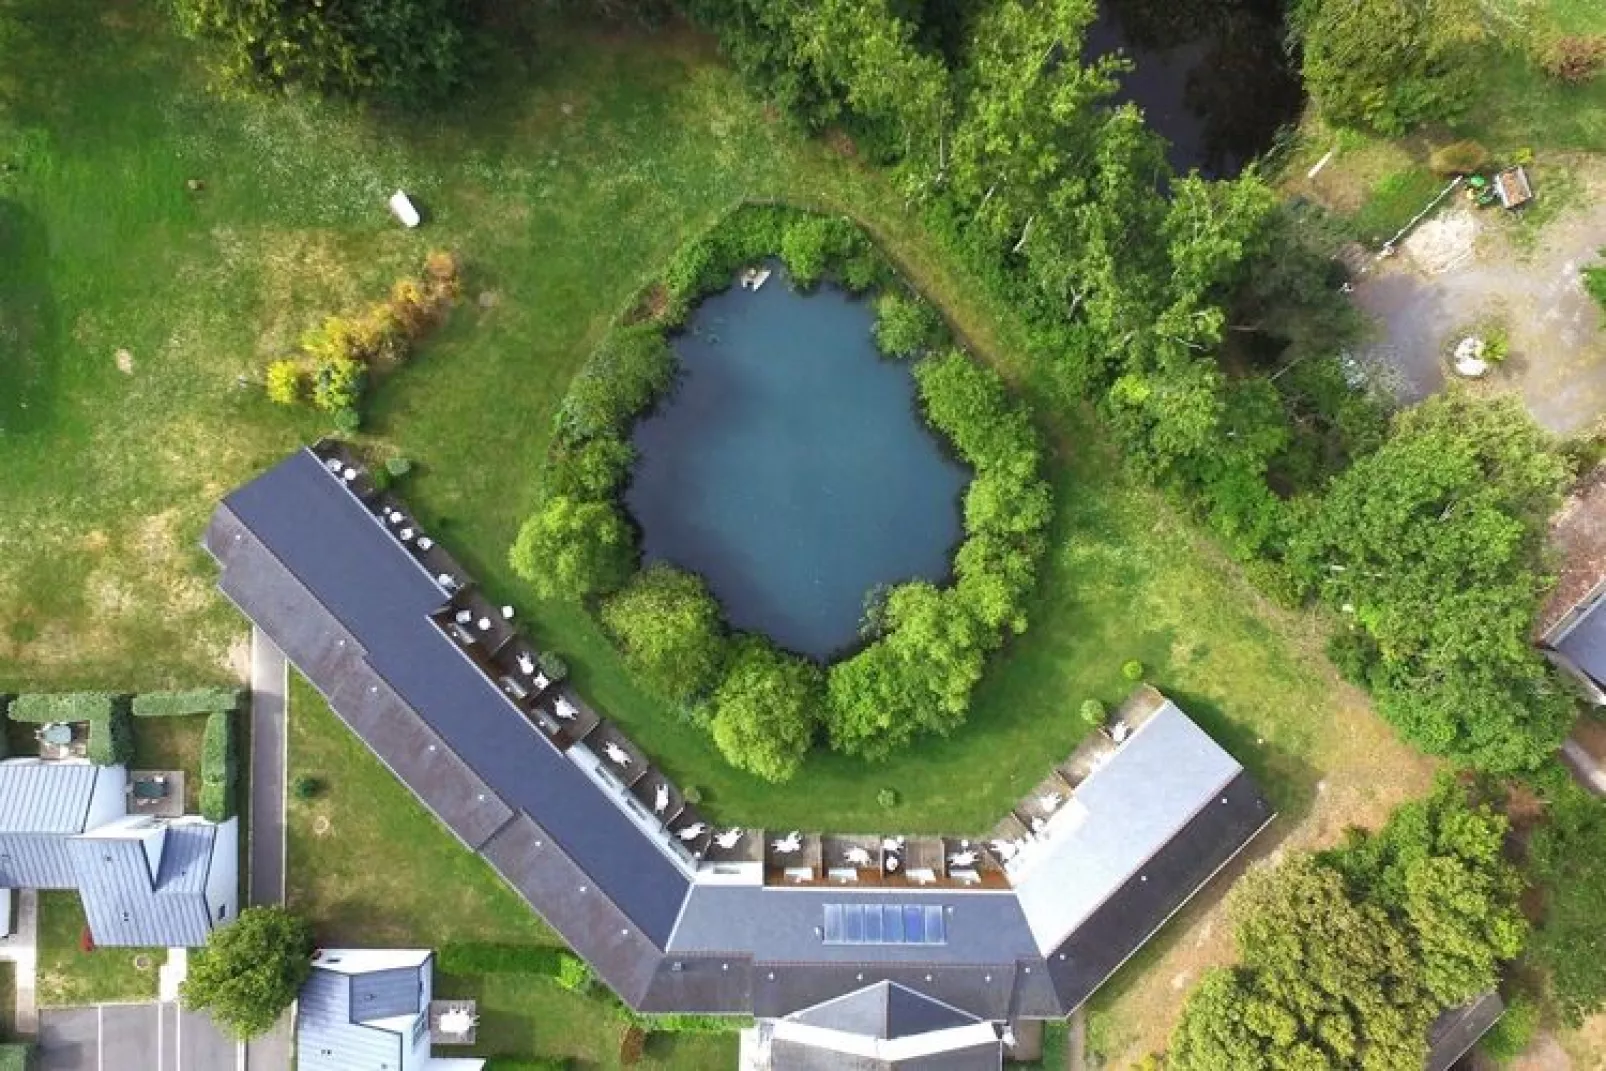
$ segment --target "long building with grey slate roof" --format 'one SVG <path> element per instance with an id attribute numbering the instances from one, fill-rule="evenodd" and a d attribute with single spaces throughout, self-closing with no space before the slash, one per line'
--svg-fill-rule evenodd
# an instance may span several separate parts
<path id="1" fill-rule="evenodd" d="M 91 935 L 98 946 L 187 947 L 203 945 L 213 929 L 233 921 L 238 910 L 237 820 L 217 824 L 195 816 L 169 819 L 126 814 L 127 771 L 121 766 L 98 766 L 77 760 L 57 761 L 18 757 L 0 762 L 0 887 L 75 890 L 80 894 Z"/>
<path id="2" fill-rule="evenodd" d="M 984 1021 L 1061 1017 L 1079 1005 L 1273 818 L 1270 807 L 1241 766 L 1163 695 L 1145 689 L 1118 714 L 1107 737 L 1095 734 L 992 830 L 967 837 L 839 836 L 715 827 L 631 742 L 571 690 L 545 680 L 506 608 L 492 604 L 397 499 L 375 488 L 360 464 L 338 444 L 324 443 L 293 455 L 225 498 L 210 522 L 203 543 L 221 565 L 220 588 L 322 692 L 336 712 L 464 844 L 484 857 L 629 1005 L 641 1011 L 746 1014 L 776 1020 L 880 982 L 894 983 Z"/>

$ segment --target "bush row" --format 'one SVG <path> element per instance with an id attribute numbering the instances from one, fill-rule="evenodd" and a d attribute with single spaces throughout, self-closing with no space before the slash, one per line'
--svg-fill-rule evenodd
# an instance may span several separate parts
<path id="1" fill-rule="evenodd" d="M 14 1042 L 0 1043 L 0 1071 L 31 1071 L 35 1066 L 35 1046 L 30 1043 Z"/>
<path id="2" fill-rule="evenodd" d="M 1048 487 L 1039 477 L 1040 449 L 1029 413 L 1011 398 L 998 376 L 949 346 L 948 331 L 937 311 L 896 279 L 887 260 L 852 222 L 773 205 L 744 205 L 674 255 L 664 273 L 585 363 L 560 407 L 554 439 L 544 467 L 539 507 L 520 529 L 509 559 L 542 598 L 587 602 L 644 685 L 708 727 L 723 756 L 735 766 L 772 781 L 793 777 L 823 727 L 833 748 L 868 757 L 884 757 L 923 730 L 946 732 L 962 722 L 988 653 L 1025 627 L 1023 598 L 1033 587 L 1052 505 Z M 664 333 L 682 324 L 696 299 L 729 286 L 738 270 L 779 253 L 796 286 L 809 287 L 828 277 L 857 292 L 875 292 L 877 345 L 888 357 L 913 359 L 927 421 L 976 472 L 964 504 L 966 540 L 957 554 L 955 585 L 907 584 L 885 593 L 868 616 L 866 650 L 827 672 L 754 636 L 730 636 L 712 596 L 699 578 L 661 563 L 639 571 L 636 534 L 618 500 L 635 455 L 627 439 L 632 423 L 673 385 L 676 361 Z"/>
<path id="3" fill-rule="evenodd" d="M 132 700 L 132 713 L 137 717 L 191 716 L 239 710 L 242 694 L 241 689 L 215 687 L 173 691 L 141 693 Z"/>
<path id="4" fill-rule="evenodd" d="M 459 292 L 459 267 L 452 254 L 438 251 L 428 254 L 422 275 L 400 279 L 393 286 L 388 298 L 353 316 L 330 316 L 301 339 L 299 353 L 273 361 L 266 371 L 266 391 L 271 401 L 288 406 L 309 399 L 316 408 L 334 415 L 338 429 L 353 433 L 360 425 L 360 405 L 371 375 L 404 360 L 416 342 L 443 319 Z"/>
<path id="5" fill-rule="evenodd" d="M 103 721 L 110 717 L 119 697 L 111 693 L 99 692 L 72 692 L 68 693 L 43 693 L 23 694 L 11 699 L 6 715 L 13 721 L 31 723 Z"/>
<path id="6" fill-rule="evenodd" d="M 221 822 L 233 816 L 235 805 L 235 788 L 237 777 L 237 761 L 233 715 L 227 712 L 215 712 L 208 716 L 204 734 L 201 762 L 201 774 L 200 807 L 202 815 L 209 820 Z"/>

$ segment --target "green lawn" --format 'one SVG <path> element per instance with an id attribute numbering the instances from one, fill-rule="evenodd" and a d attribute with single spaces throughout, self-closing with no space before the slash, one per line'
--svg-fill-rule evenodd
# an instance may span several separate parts
<path id="1" fill-rule="evenodd" d="M 1093 420 L 1073 412 L 1026 363 L 1017 323 L 927 238 L 896 192 L 850 155 L 804 139 L 747 95 L 701 39 L 671 27 L 650 34 L 549 25 L 505 28 L 473 95 L 443 116 L 368 116 L 302 100 L 215 100 L 155 5 L 109 5 L 82 0 L 0 0 L 0 219 L 0 347 L 0 403 L 0 686 L 149 688 L 226 678 L 243 632 L 196 541 L 217 497 L 322 429 L 315 415 L 270 407 L 253 380 L 323 314 L 374 299 L 437 245 L 461 254 L 467 301 L 411 362 L 379 387 L 369 433 L 419 462 L 401 492 L 494 595 L 515 602 L 542 642 L 570 658 L 580 688 L 679 780 L 698 785 L 721 820 L 833 830 L 982 831 L 1076 743 L 1082 699 L 1122 697 L 1121 662 L 1133 657 L 1260 776 L 1289 821 L 1305 815 L 1324 771 L 1341 767 L 1386 798 L 1403 752 L 1375 719 L 1338 732 L 1340 696 L 1320 652 L 1321 624 L 1266 608 L 1192 524 L 1123 472 Z M 1038 409 L 1053 447 L 1058 519 L 1027 636 L 1014 642 L 985 680 L 966 728 L 877 767 L 819 754 L 792 785 L 776 788 L 725 769 L 704 736 L 641 694 L 584 613 L 533 602 L 505 563 L 505 550 L 532 499 L 554 407 L 569 378 L 615 314 L 677 245 L 745 195 L 852 212 Z M 298 902 L 313 910 L 327 941 L 549 940 L 521 904 L 426 816 L 301 688 L 296 697 L 294 766 L 331 782 L 327 799 L 295 807 L 290 874 Z M 563 992 L 448 978 L 485 987 L 488 1044 L 611 1059 L 612 1029 Z M 383 198 L 401 184 L 427 209 L 427 226 L 407 233 L 387 217 Z M 674 1050 L 685 1067 L 712 1062 L 693 1040 Z M 879 788 L 894 787 L 903 801 L 889 813 L 874 802 Z"/>
<path id="2" fill-rule="evenodd" d="M 289 903 L 315 920 L 320 945 L 392 945 L 437 947 L 455 940 L 544 945 L 560 943 L 487 865 L 454 839 L 329 710 L 317 693 L 298 674 L 291 682 L 290 777 L 313 775 L 324 787 L 313 800 L 292 800 L 287 823 Z M 439 995 L 477 998 L 481 1017 L 478 1056 L 568 1056 L 588 1067 L 615 1067 L 622 1023 L 602 999 L 578 996 L 541 979 L 519 976 L 458 977 L 442 973 L 435 984 Z M 691 1069 L 733 1066 L 735 1059 L 735 1036 L 654 1037 L 645 1066 Z"/>
<path id="3" fill-rule="evenodd" d="M 41 1006 L 82 1005 L 94 1003 L 154 1000 L 157 992 L 157 971 L 166 958 L 166 949 L 98 948 L 88 953 L 81 951 L 80 938 L 87 925 L 78 894 L 71 891 L 40 891 L 39 900 L 38 953 L 38 1000 Z M 144 957 L 149 966 L 142 970 L 135 963 L 137 957 Z"/>

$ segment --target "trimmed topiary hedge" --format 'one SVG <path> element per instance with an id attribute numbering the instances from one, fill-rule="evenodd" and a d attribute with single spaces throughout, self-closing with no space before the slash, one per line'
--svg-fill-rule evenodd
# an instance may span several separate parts
<path id="1" fill-rule="evenodd" d="M 13 699 L 8 709 L 8 715 L 12 721 L 32 723 L 65 722 L 93 722 L 109 719 L 116 704 L 117 697 L 110 692 L 83 692 L 22 694 Z"/>
<path id="2" fill-rule="evenodd" d="M 107 715 L 90 721 L 87 755 L 90 761 L 98 765 L 126 765 L 132 761 L 134 753 L 134 743 L 131 716 L 125 703 L 116 701 Z"/>
<path id="3" fill-rule="evenodd" d="M 137 717 L 189 716 L 237 711 L 240 706 L 242 695 L 241 689 L 216 687 L 184 690 L 141 693 L 132 700 L 132 714 Z"/>
<path id="4" fill-rule="evenodd" d="M 204 734 L 201 763 L 200 811 L 203 817 L 218 823 L 234 816 L 234 792 L 237 775 L 237 765 L 233 719 L 231 713 L 219 712 L 208 715 Z"/>

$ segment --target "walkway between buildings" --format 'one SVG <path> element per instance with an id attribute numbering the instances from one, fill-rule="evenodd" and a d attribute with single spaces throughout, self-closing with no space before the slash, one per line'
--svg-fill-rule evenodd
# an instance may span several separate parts
<path id="1" fill-rule="evenodd" d="M 287 664 L 284 656 L 262 630 L 253 628 L 251 666 L 251 724 L 248 903 L 253 906 L 281 905 L 285 899 L 285 819 L 287 763 Z M 272 1030 L 246 1044 L 246 1071 L 288 1071 L 291 1061 L 292 1013 L 288 1011 Z"/>
<path id="2" fill-rule="evenodd" d="M 15 1028 L 18 1033 L 31 1037 L 38 1031 L 37 986 L 37 939 L 38 893 L 33 889 L 16 890 L 16 930 L 9 936 L 0 939 L 0 961 L 13 963 L 15 976 Z"/>

